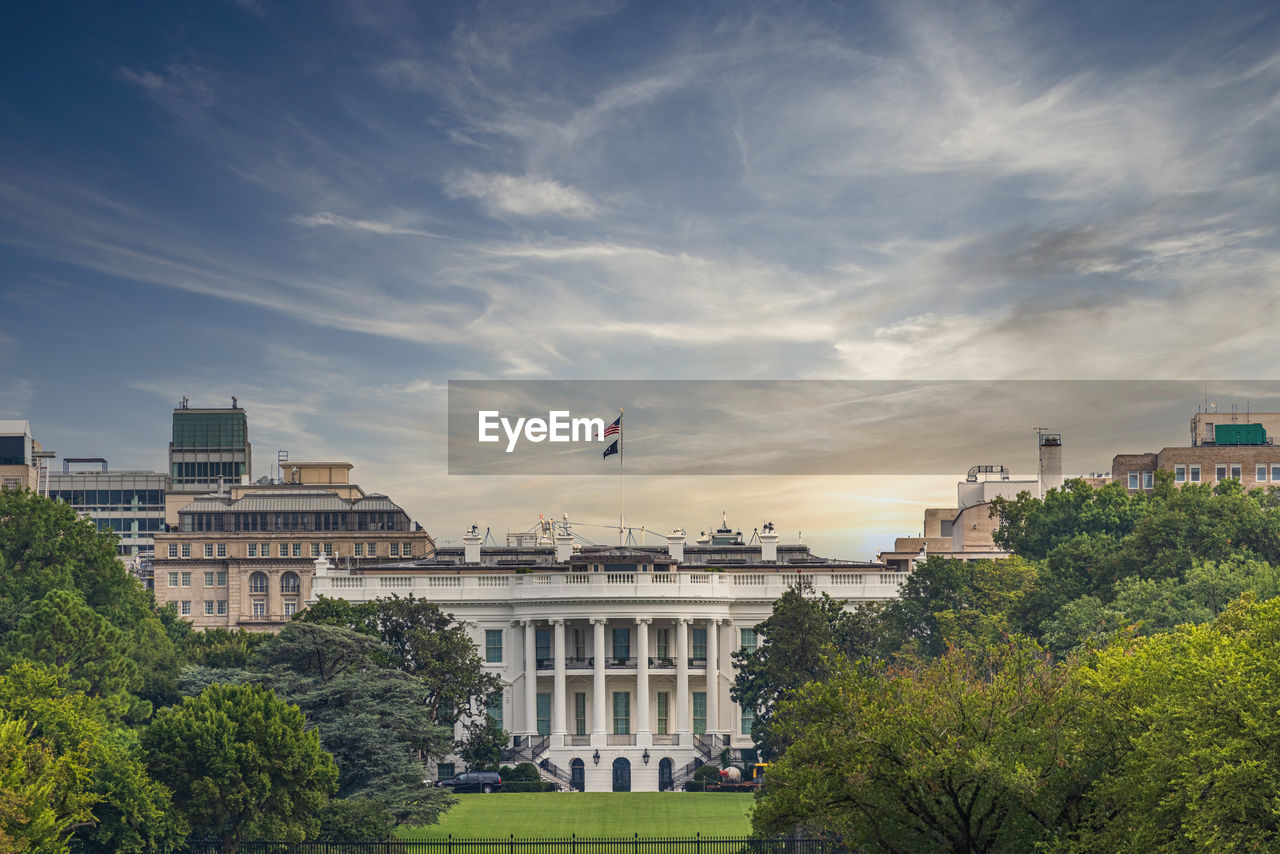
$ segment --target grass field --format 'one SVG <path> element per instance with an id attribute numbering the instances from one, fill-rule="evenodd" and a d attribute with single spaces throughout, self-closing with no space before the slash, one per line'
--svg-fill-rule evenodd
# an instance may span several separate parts
<path id="1" fill-rule="evenodd" d="M 747 794 L 694 793 L 593 793 L 565 792 L 557 793 L 467 794 L 457 796 L 460 803 L 446 814 L 439 824 L 401 830 L 405 839 L 457 837 L 505 837 L 512 833 L 519 837 L 630 837 L 638 832 L 641 836 L 747 836 L 750 832 L 750 813 L 754 796 Z"/>

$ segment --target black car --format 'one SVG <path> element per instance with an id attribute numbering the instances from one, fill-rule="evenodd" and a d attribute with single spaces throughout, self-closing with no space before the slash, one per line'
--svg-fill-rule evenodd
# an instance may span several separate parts
<path id="1" fill-rule="evenodd" d="M 451 788 L 456 793 L 489 793 L 500 790 L 502 786 L 502 780 L 497 772 L 467 772 L 456 776 L 450 779 L 437 782 L 437 786 Z"/>

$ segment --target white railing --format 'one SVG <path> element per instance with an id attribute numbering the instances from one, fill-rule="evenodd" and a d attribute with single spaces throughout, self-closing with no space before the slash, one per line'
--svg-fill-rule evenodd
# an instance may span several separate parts
<path id="1" fill-rule="evenodd" d="M 334 577 L 325 579 L 331 586 L 337 589 L 342 589 L 363 588 L 365 579 L 362 577 L 344 578 L 340 577 Z"/>
<path id="2" fill-rule="evenodd" d="M 564 576 L 564 582 L 567 584 L 586 584 L 590 583 L 590 575 L 585 573 L 571 573 Z"/>
<path id="3" fill-rule="evenodd" d="M 652 576 L 652 582 L 656 584 L 674 584 L 678 582 L 679 576 L 675 573 L 660 573 Z"/>
<path id="4" fill-rule="evenodd" d="M 631 573 L 606 573 L 606 581 L 610 584 L 635 584 L 635 574 Z"/>
<path id="5" fill-rule="evenodd" d="M 381 577 L 379 580 L 381 588 L 412 588 L 414 585 L 414 578 L 407 576 L 392 576 L 388 577 Z"/>
<path id="6" fill-rule="evenodd" d="M 477 578 L 477 587 L 505 587 L 509 586 L 510 576 L 481 576 Z"/>
<path id="7" fill-rule="evenodd" d="M 766 582 L 766 576 L 762 574 L 736 574 L 732 576 L 734 586 L 765 586 Z"/>
<path id="8" fill-rule="evenodd" d="M 833 574 L 831 577 L 831 583 L 838 586 L 861 585 L 865 583 L 865 576 L 861 574 Z"/>
<path id="9" fill-rule="evenodd" d="M 427 576 L 428 588 L 459 588 L 463 586 L 462 582 L 463 580 L 461 576 Z"/>

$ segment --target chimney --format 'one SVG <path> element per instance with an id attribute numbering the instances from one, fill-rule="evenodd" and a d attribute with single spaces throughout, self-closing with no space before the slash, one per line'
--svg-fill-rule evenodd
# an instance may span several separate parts
<path id="1" fill-rule="evenodd" d="M 684 558 L 684 550 L 686 534 L 683 529 L 674 529 L 671 533 L 666 536 L 668 543 L 668 552 L 671 557 L 679 563 L 683 562 Z"/>
<path id="2" fill-rule="evenodd" d="M 563 533 L 557 533 L 554 538 L 555 540 L 555 546 L 556 562 L 561 563 L 568 562 L 572 556 L 572 551 L 573 538 L 571 534 Z"/>
<path id="3" fill-rule="evenodd" d="M 315 577 L 322 577 L 326 575 L 330 566 L 328 561 L 323 555 L 314 560 L 314 573 Z"/>
<path id="4" fill-rule="evenodd" d="M 773 523 L 765 522 L 759 534 L 759 538 L 761 543 L 761 554 L 762 562 L 773 563 L 777 562 L 777 546 L 779 539 L 779 535 L 775 532 Z"/>
<path id="5" fill-rule="evenodd" d="M 1053 433 L 1042 433 L 1038 436 L 1039 450 L 1039 477 L 1041 497 L 1045 495 L 1052 489 L 1061 489 L 1063 482 L 1061 434 Z"/>
<path id="6" fill-rule="evenodd" d="M 474 525 L 462 536 L 464 546 L 464 562 L 468 564 L 479 564 L 481 560 L 481 545 L 483 538 L 478 532 L 478 526 Z"/>

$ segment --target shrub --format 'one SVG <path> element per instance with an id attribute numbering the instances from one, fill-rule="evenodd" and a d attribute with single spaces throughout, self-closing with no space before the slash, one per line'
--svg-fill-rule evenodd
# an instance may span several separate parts
<path id="1" fill-rule="evenodd" d="M 514 781 L 536 781 L 540 779 L 538 769 L 532 762 L 521 762 L 511 770 L 510 779 Z M 505 784 L 507 777 L 504 773 L 503 778 Z"/>
<path id="2" fill-rule="evenodd" d="M 504 780 L 503 785 L 499 792 L 513 793 L 530 792 L 552 792 L 558 790 L 558 785 L 554 783 L 546 782 L 539 780 L 532 781 L 522 780 L 517 780 L 509 783 Z"/>

